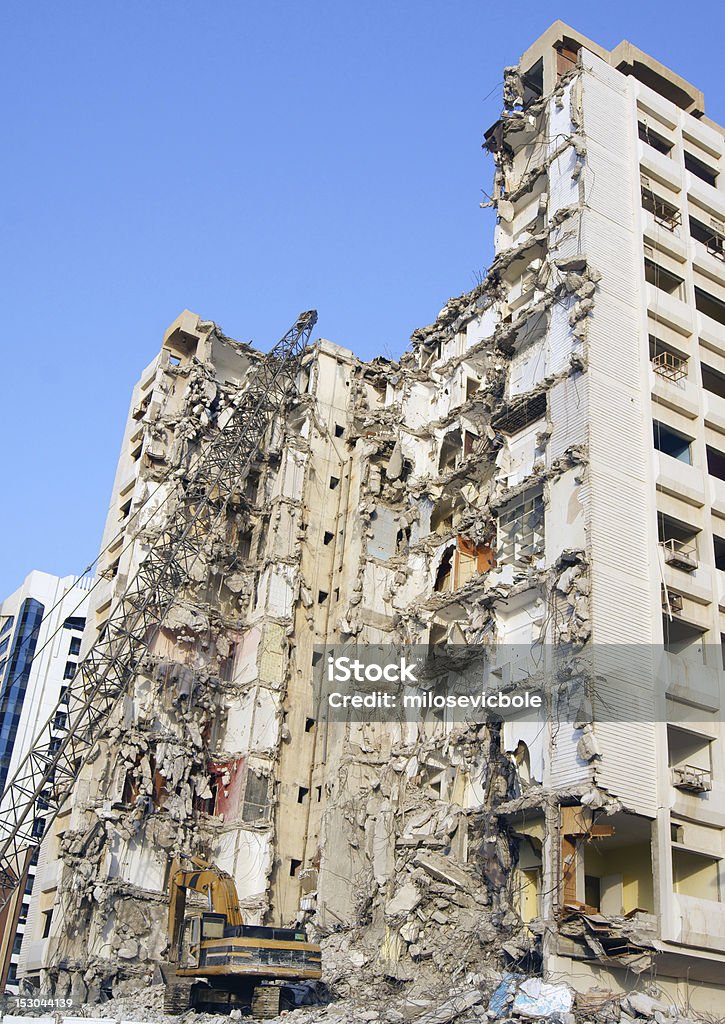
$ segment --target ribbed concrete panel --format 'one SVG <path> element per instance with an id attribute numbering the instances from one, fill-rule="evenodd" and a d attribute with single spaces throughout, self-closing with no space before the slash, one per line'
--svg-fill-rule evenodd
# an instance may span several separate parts
<path id="1" fill-rule="evenodd" d="M 578 202 L 579 190 L 578 182 L 572 176 L 577 159 L 573 149 L 568 148 L 552 163 L 549 179 L 549 201 L 548 206 L 550 219 L 560 209 L 574 205 Z M 570 82 L 565 88 L 563 97 L 558 101 L 554 99 L 549 100 L 548 119 L 548 151 L 550 155 L 565 144 L 566 138 L 574 132 L 570 114 L 572 86 Z"/>
<path id="2" fill-rule="evenodd" d="M 573 336 L 569 322 L 569 313 L 574 304 L 573 297 L 566 297 L 555 304 L 551 310 L 549 328 L 547 335 L 547 374 L 552 376 L 559 374 L 568 368 L 572 351 L 581 351 L 581 343 Z"/>
<path id="3" fill-rule="evenodd" d="M 589 429 L 588 374 L 581 374 L 574 377 L 569 377 L 555 384 L 550 390 L 548 399 L 549 407 L 549 419 L 553 426 L 552 434 L 547 447 L 547 458 L 550 464 L 564 454 L 571 446 L 587 444 Z"/>
<path id="4" fill-rule="evenodd" d="M 593 766 L 580 759 L 576 755 L 576 746 L 580 734 L 575 731 L 571 723 L 552 723 L 552 730 L 550 769 L 550 778 L 546 780 L 549 785 L 559 788 L 571 787 L 588 781 L 593 782 L 594 776 Z"/>
<path id="5" fill-rule="evenodd" d="M 587 152 L 584 176 L 587 208 L 583 220 L 583 245 L 590 266 L 601 273 L 588 335 L 590 432 L 592 593 L 593 640 L 596 644 L 651 643 L 653 638 L 648 524 L 654 493 L 648 472 L 650 444 L 648 397 L 642 386 L 645 343 L 641 312 L 642 253 L 640 240 L 634 231 L 637 163 L 634 147 L 634 114 L 627 90 L 627 80 L 586 50 L 582 99 Z M 629 721 L 628 705 L 651 701 L 649 673 L 640 666 L 625 671 L 613 695 L 613 717 L 625 720 L 595 725 L 603 757 L 596 763 L 596 780 L 632 810 L 654 816 L 656 808 L 656 758 L 653 726 Z"/>
<path id="6" fill-rule="evenodd" d="M 569 148 L 552 162 L 550 173 L 550 188 L 548 210 L 550 218 L 561 209 L 576 205 L 579 198 L 579 188 L 578 181 L 572 177 L 577 161 L 576 155 L 573 148 Z"/>

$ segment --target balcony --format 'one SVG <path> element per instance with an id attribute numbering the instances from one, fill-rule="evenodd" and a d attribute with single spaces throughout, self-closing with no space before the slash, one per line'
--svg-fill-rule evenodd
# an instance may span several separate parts
<path id="1" fill-rule="evenodd" d="M 713 512 L 721 518 L 725 518 L 725 481 L 722 480 L 710 474 L 708 477 L 710 500 Z"/>
<path id="2" fill-rule="evenodd" d="M 641 174 L 646 177 L 651 178 L 675 192 L 680 192 L 682 187 L 682 176 L 680 168 L 671 158 L 659 152 L 640 140 L 639 144 L 639 151 Z"/>
<path id="3" fill-rule="evenodd" d="M 687 374 L 687 361 L 683 360 L 684 364 L 678 372 L 672 364 L 665 366 L 661 362 L 657 367 L 652 359 L 653 376 L 651 381 L 652 397 L 657 404 L 670 409 L 692 420 L 698 416 L 700 409 L 699 390 L 692 381 L 687 380 L 685 376 L 675 376 L 677 372 Z M 670 359 L 679 358 L 669 353 L 660 353 L 655 359 L 666 356 Z"/>
<path id="4" fill-rule="evenodd" d="M 685 175 L 685 185 L 688 196 L 694 201 L 696 205 L 705 210 L 709 215 L 721 220 L 725 220 L 725 195 L 715 187 L 705 182 L 695 175 L 688 171 Z"/>
<path id="5" fill-rule="evenodd" d="M 705 504 L 704 487 L 704 481 L 702 471 L 696 468 L 660 452 L 656 452 L 657 460 L 656 468 L 657 472 L 656 480 L 658 489 L 696 507 L 701 507 Z"/>
<path id="6" fill-rule="evenodd" d="M 703 793 L 712 791 L 711 771 L 688 764 L 671 768 L 672 785 L 676 788 L 694 793 Z"/>
<path id="7" fill-rule="evenodd" d="M 706 390 L 702 390 L 703 412 L 706 425 L 724 434 L 725 434 L 725 399 Z"/>
<path id="8" fill-rule="evenodd" d="M 675 296 L 667 293 L 647 282 L 646 286 L 647 308 L 654 322 L 665 324 L 681 334 L 689 336 L 693 333 L 692 318 L 692 311 L 686 302 Z"/>
<path id="9" fill-rule="evenodd" d="M 679 925 L 673 938 L 676 943 L 713 950 L 725 951 L 725 905 L 716 901 L 675 893 L 673 897 L 674 908 L 679 919 Z"/>

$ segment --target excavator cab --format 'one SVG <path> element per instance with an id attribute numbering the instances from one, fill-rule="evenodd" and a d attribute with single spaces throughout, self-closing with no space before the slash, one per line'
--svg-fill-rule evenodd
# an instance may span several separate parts
<path id="1" fill-rule="evenodd" d="M 202 941 L 212 939 L 219 939 L 224 937 L 226 922 L 226 918 L 224 914 L 209 912 L 187 914 L 185 919 L 182 932 L 177 962 L 178 968 L 187 969 L 200 967 Z"/>

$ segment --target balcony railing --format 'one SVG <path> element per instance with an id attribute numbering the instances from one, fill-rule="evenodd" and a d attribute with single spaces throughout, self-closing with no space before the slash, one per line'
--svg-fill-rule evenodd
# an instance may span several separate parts
<path id="1" fill-rule="evenodd" d="M 697 548 L 694 542 L 671 539 L 659 542 L 662 547 L 666 564 L 687 571 L 692 571 L 698 568 Z"/>

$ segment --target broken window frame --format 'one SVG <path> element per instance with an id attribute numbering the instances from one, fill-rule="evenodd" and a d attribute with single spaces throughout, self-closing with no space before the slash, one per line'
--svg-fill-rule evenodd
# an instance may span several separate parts
<path id="1" fill-rule="evenodd" d="M 499 565 L 514 564 L 512 565 L 529 564 L 529 560 L 544 551 L 545 533 L 545 519 L 542 487 L 538 485 L 527 488 L 500 509 L 498 519 L 498 537 L 496 553 L 496 560 Z"/>
<path id="2" fill-rule="evenodd" d="M 270 794 L 270 777 L 256 770 L 248 765 L 245 779 L 244 792 L 241 803 L 241 812 L 240 819 L 246 823 L 250 823 L 269 820 L 271 807 Z M 263 796 L 263 800 L 250 798 Z"/>

